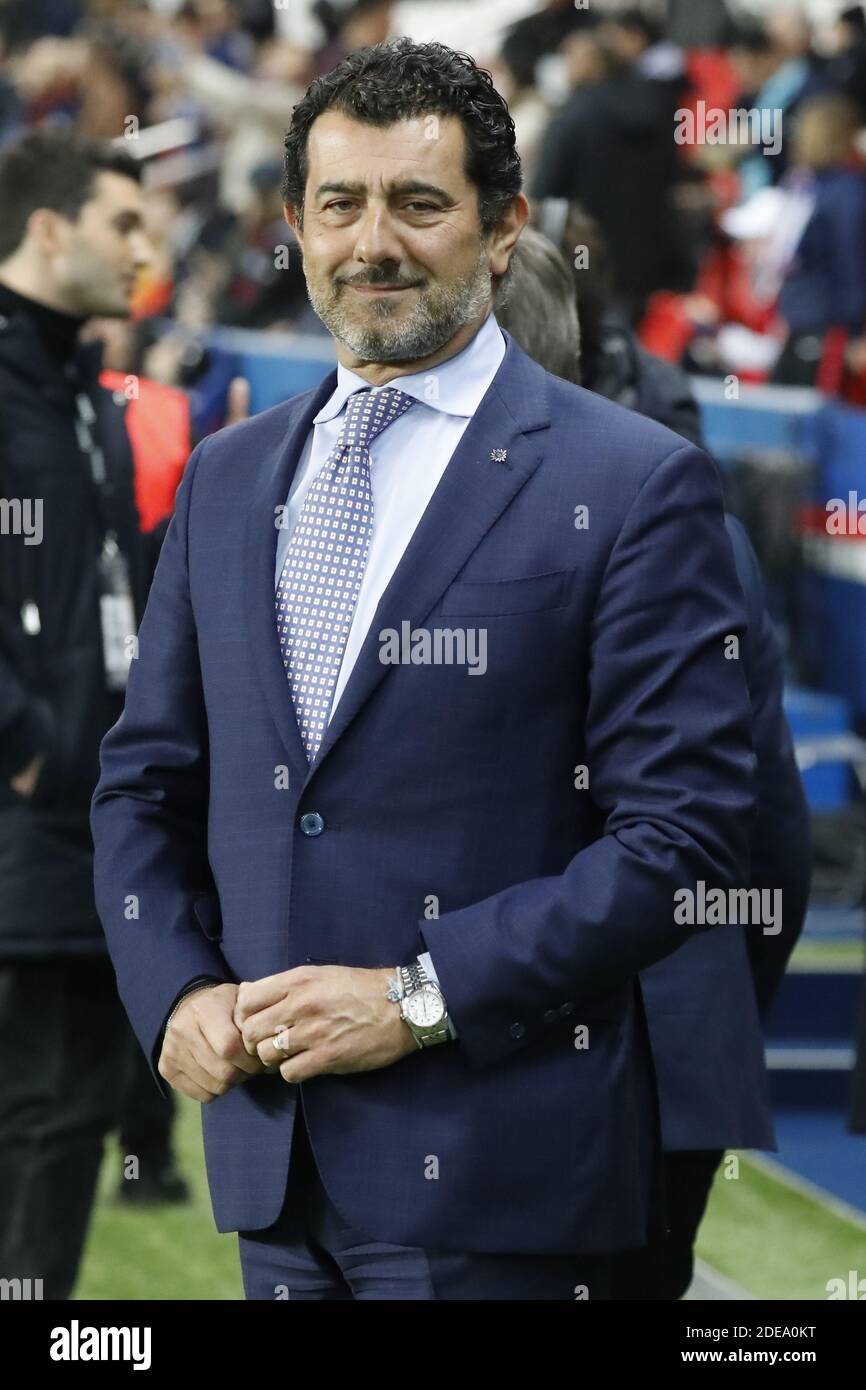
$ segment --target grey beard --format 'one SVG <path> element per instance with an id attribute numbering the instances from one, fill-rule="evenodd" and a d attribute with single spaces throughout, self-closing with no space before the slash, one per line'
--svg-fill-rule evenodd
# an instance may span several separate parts
<path id="1" fill-rule="evenodd" d="M 335 339 L 343 344 L 360 359 L 373 362 L 409 362 L 433 355 L 452 339 L 460 328 L 480 318 L 489 305 L 491 294 L 491 277 L 486 252 L 482 251 L 474 272 L 468 280 L 426 295 L 422 292 L 409 318 L 399 322 L 391 322 L 388 301 L 370 301 L 371 307 L 382 315 L 380 325 L 365 328 L 354 322 L 344 310 L 341 300 L 332 289 L 325 295 L 307 285 L 308 296 L 315 311 Z M 344 287 L 342 294 L 350 292 Z"/>

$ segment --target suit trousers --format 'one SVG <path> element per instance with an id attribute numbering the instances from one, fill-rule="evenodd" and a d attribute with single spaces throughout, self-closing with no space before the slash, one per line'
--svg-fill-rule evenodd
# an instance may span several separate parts
<path id="1" fill-rule="evenodd" d="M 609 1298 L 613 1258 L 607 1255 L 513 1254 L 432 1251 L 376 1241 L 346 1222 L 331 1202 L 318 1172 L 299 1099 L 296 1113 L 286 1198 L 280 1217 L 269 1229 L 238 1233 L 245 1296 L 251 1300 L 592 1300 Z"/>
<path id="2" fill-rule="evenodd" d="M 89 1222 L 106 1134 L 115 1127 L 129 1047 L 129 1025 L 117 993 L 114 971 L 108 956 L 0 962 L 0 1278 L 41 1280 L 44 1299 L 67 1299 L 72 1291 Z"/>

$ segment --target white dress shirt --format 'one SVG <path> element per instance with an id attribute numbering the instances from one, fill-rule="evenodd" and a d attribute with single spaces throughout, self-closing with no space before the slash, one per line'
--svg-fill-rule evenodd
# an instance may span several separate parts
<path id="1" fill-rule="evenodd" d="M 381 599 L 466 428 L 494 378 L 505 353 L 505 341 L 492 313 L 462 352 L 426 372 L 396 378 L 388 385 L 414 397 L 417 402 L 373 440 L 370 450 L 373 524 L 367 560 L 328 719 L 330 723 Z M 300 515 L 307 491 L 340 438 L 346 401 L 358 389 L 372 389 L 363 378 L 338 363 L 336 390 L 315 417 L 300 457 L 278 533 L 274 589 L 279 581 L 291 535 Z"/>
<path id="2" fill-rule="evenodd" d="M 374 440 L 370 448 L 373 524 L 366 565 L 334 693 L 329 722 L 343 692 L 380 601 L 464 433 L 493 380 L 505 354 L 506 344 L 492 312 L 463 351 L 429 370 L 396 378 L 388 384 L 418 401 Z M 280 577 L 291 535 L 301 513 L 306 492 L 339 440 L 347 398 L 359 389 L 380 390 L 341 364 L 337 366 L 337 385 L 328 401 L 315 417 L 295 472 L 278 535 L 275 574 L 275 589 Z M 428 952 L 418 957 L 430 979 L 438 980 Z"/>

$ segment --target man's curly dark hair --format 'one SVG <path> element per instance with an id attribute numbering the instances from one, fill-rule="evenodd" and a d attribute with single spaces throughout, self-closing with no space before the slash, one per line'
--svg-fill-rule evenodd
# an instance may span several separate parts
<path id="1" fill-rule="evenodd" d="M 291 126 L 285 138 L 284 175 L 281 188 L 282 202 L 296 206 L 301 224 L 307 175 L 307 142 L 312 123 L 324 112 L 332 109 L 360 122 L 384 128 L 398 121 L 433 115 L 460 117 L 465 135 L 465 173 L 479 191 L 479 220 L 485 237 L 500 224 L 502 216 L 522 187 L 521 163 L 516 148 L 514 124 L 503 97 L 495 90 L 490 73 L 478 67 L 470 56 L 436 42 L 418 44 L 404 37 L 355 51 L 329 72 L 314 81 L 293 111 Z"/>

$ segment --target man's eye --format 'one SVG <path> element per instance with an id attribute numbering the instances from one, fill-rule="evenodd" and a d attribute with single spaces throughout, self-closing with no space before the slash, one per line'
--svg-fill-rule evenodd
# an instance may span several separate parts
<path id="1" fill-rule="evenodd" d="M 339 211 L 340 210 L 350 209 L 355 205 L 350 201 L 352 200 L 345 199 L 341 200 L 336 200 L 327 205 L 327 210 Z"/>
<path id="2" fill-rule="evenodd" d="M 424 212 L 437 210 L 436 206 L 427 202 L 413 200 L 412 202 L 405 205 L 407 209 L 418 210 Z"/>

